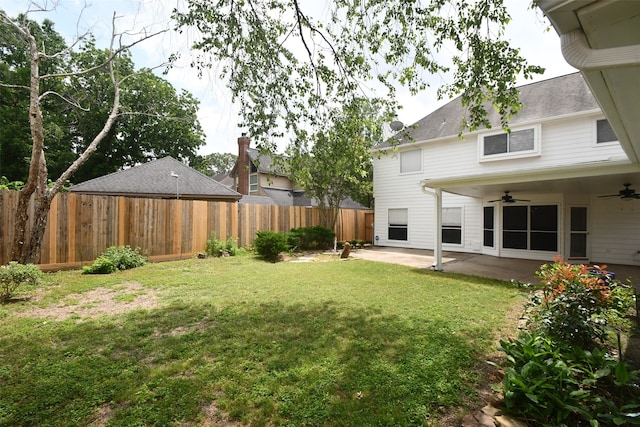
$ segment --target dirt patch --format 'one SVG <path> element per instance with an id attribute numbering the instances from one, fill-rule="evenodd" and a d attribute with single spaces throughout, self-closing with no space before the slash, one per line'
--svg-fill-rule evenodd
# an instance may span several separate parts
<path id="1" fill-rule="evenodd" d="M 157 290 L 146 288 L 141 284 L 136 282 L 129 282 L 109 288 L 100 287 L 87 292 L 67 295 L 63 302 L 49 307 L 34 307 L 18 314 L 19 317 L 45 318 L 57 321 L 65 320 L 77 316 L 80 320 L 102 316 L 119 314 L 134 310 L 155 308 L 160 305 Z"/>

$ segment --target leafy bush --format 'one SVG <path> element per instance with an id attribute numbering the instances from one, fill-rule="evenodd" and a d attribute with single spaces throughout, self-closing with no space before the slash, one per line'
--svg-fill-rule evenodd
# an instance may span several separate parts
<path id="1" fill-rule="evenodd" d="M 212 231 L 210 239 L 207 240 L 206 245 L 206 249 L 205 251 L 208 256 L 220 257 L 223 256 L 226 249 L 226 245 L 225 242 L 218 240 L 214 231 L 213 233 Z"/>
<path id="2" fill-rule="evenodd" d="M 631 289 L 609 278 L 604 268 L 569 264 L 558 259 L 552 264 L 543 264 L 537 274 L 543 282 L 542 295 L 537 294 L 532 297 L 532 306 L 530 324 L 532 328 L 552 338 L 573 345 L 590 348 L 597 344 L 596 340 L 604 343 L 610 312 L 626 314 L 631 307 Z"/>
<path id="3" fill-rule="evenodd" d="M 205 251 L 208 256 L 220 257 L 225 256 L 235 256 L 238 252 L 238 248 L 234 238 L 230 237 L 225 241 L 217 240 L 215 232 L 211 232 L 211 238 L 207 240 L 206 247 L 206 251 Z"/>
<path id="4" fill-rule="evenodd" d="M 532 419 L 544 425 L 579 425 L 577 418 L 596 426 L 612 422 L 616 425 L 640 423 L 631 412 L 636 412 L 640 405 L 623 405 L 619 409 L 610 390 L 618 386 L 620 393 L 625 388 L 632 390 L 628 385 L 635 379 L 636 372 L 629 373 L 624 362 L 613 359 L 605 350 L 596 348 L 591 351 L 585 351 L 579 347 L 564 345 L 538 334 L 525 332 L 517 340 L 501 340 L 501 350 L 506 354 L 507 366 L 502 386 L 496 387 L 504 395 L 506 410 L 523 418 Z"/>
<path id="5" fill-rule="evenodd" d="M 120 270 L 132 269 L 146 264 L 147 258 L 140 254 L 140 248 L 132 249 L 129 245 L 117 247 L 113 246 L 106 249 L 95 261 L 91 266 L 84 267 L 82 271 L 83 274 L 108 274 Z"/>
<path id="6" fill-rule="evenodd" d="M 229 237 L 226 242 L 225 247 L 226 252 L 231 256 L 235 256 L 239 253 L 239 249 L 235 240 L 233 237 Z"/>
<path id="7" fill-rule="evenodd" d="M 287 251 L 289 247 L 287 243 L 287 237 L 283 234 L 267 230 L 257 231 L 257 236 L 254 242 L 254 245 L 257 252 L 263 259 L 273 262 L 277 261 L 280 253 Z"/>
<path id="8" fill-rule="evenodd" d="M 42 273 L 38 266 L 31 264 L 21 264 L 13 261 L 6 265 L 0 266 L 0 300 L 6 301 L 10 299 L 18 287 L 22 285 L 37 285 L 42 277 Z"/>
<path id="9" fill-rule="evenodd" d="M 287 242 L 290 249 L 297 250 L 323 250 L 332 248 L 334 243 L 335 233 L 329 228 L 322 226 L 312 226 L 293 229 L 287 234 Z"/>
<path id="10" fill-rule="evenodd" d="M 507 411 L 517 416 L 531 420 L 542 425 L 617 425 L 640 424 L 639 408 L 640 390 L 632 385 L 637 379 L 638 371 L 630 372 L 625 362 L 614 358 L 607 350 L 608 341 L 605 336 L 611 320 L 619 319 L 628 314 L 633 305 L 632 290 L 610 278 L 604 268 L 568 264 L 557 258 L 553 264 L 543 264 L 538 274 L 542 281 L 542 289 L 531 296 L 527 331 L 522 332 L 516 340 L 501 340 L 501 350 L 506 354 L 506 368 L 502 385 L 496 388 L 503 393 Z"/>

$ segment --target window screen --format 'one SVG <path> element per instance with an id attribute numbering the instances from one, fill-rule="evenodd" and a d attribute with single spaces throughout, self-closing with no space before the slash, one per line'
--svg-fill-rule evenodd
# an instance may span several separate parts
<path id="1" fill-rule="evenodd" d="M 597 120 L 597 143 L 603 143 L 607 142 L 618 141 L 618 139 L 615 134 L 610 124 L 605 118 L 601 120 Z"/>
<path id="2" fill-rule="evenodd" d="M 408 240 L 408 209 L 388 209 L 388 236 L 389 240 L 401 240 L 405 241 Z"/>
<path id="3" fill-rule="evenodd" d="M 448 207 L 442 209 L 442 243 L 461 244 L 462 242 L 462 208 L 458 207 Z"/>

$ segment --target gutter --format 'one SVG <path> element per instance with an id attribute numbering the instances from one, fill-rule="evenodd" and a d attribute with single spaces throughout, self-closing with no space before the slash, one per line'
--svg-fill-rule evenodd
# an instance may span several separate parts
<path id="1" fill-rule="evenodd" d="M 633 45 L 602 49 L 592 49 L 589 45 L 584 32 L 580 29 L 576 29 L 560 36 L 562 53 L 567 62 L 572 66 L 581 71 L 590 71 L 640 65 L 640 45 Z"/>

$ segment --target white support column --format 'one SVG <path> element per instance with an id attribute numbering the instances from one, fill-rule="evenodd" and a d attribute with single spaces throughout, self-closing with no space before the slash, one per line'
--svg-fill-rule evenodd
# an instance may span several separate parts
<path id="1" fill-rule="evenodd" d="M 435 219 L 436 217 L 434 235 L 435 236 L 434 243 L 434 262 L 432 268 L 437 271 L 442 271 L 442 201 L 442 191 L 440 188 L 436 188 L 434 193 L 435 197 Z"/>
<path id="2" fill-rule="evenodd" d="M 442 271 L 442 235 L 441 231 L 442 227 L 442 191 L 439 187 L 433 189 L 426 186 L 423 181 L 421 185 L 423 193 L 433 196 L 435 201 L 434 214 L 435 219 L 434 230 L 434 261 L 432 265 L 432 269 L 438 271 Z"/>

